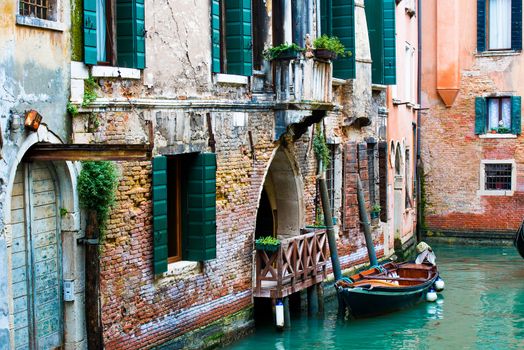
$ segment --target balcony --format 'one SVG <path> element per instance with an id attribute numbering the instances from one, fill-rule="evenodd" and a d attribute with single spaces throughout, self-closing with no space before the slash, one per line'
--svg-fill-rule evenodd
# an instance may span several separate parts
<path id="1" fill-rule="evenodd" d="M 330 61 L 319 60 L 312 58 L 306 59 L 281 60 L 272 60 L 273 72 L 273 79 L 276 98 L 276 103 L 293 104 L 324 104 L 331 105 L 332 101 L 332 65 Z M 331 109 L 329 108 L 320 108 L 323 109 Z"/>
<path id="2" fill-rule="evenodd" d="M 268 252 L 260 250 L 256 250 L 256 283 L 254 291 L 254 297 L 271 298 L 283 298 L 289 295 L 314 285 L 322 282 L 326 276 L 326 265 L 328 258 L 328 245 L 327 236 L 325 230 L 317 230 L 317 231 L 297 236 L 282 241 L 279 249 L 274 252 Z"/>

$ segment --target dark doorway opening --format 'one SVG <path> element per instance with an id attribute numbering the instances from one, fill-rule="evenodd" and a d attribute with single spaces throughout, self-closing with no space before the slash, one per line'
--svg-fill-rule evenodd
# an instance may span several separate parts
<path id="1" fill-rule="evenodd" d="M 273 230 L 274 226 L 272 210 L 268 195 L 265 189 L 261 193 L 259 208 L 257 214 L 256 224 L 255 239 L 266 236 L 273 236 L 274 234 Z"/>

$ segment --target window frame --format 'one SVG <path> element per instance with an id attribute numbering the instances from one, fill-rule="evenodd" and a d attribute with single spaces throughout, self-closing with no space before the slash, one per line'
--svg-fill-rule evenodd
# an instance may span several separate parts
<path id="1" fill-rule="evenodd" d="M 182 195 L 181 191 L 182 185 L 182 171 L 181 167 L 182 163 L 182 157 L 172 156 L 167 157 L 167 173 L 168 179 L 175 179 L 175 181 L 169 181 L 167 186 L 168 194 L 167 200 L 168 206 L 167 247 L 168 245 L 168 264 L 174 263 L 182 260 L 182 246 L 183 242 L 182 231 Z M 174 254 L 171 253 L 175 250 Z M 173 216 L 173 211 L 175 212 Z"/>
<path id="2" fill-rule="evenodd" d="M 54 15 L 55 19 L 50 19 L 49 16 L 45 19 L 23 15 L 21 13 L 20 1 L 16 1 L 16 12 L 15 16 L 17 25 L 34 27 L 38 28 L 45 29 L 62 32 L 66 30 L 66 27 L 62 20 L 63 15 L 62 6 L 63 0 L 54 0 Z"/>
<path id="3" fill-rule="evenodd" d="M 106 37 L 105 39 L 106 61 L 97 61 L 97 66 L 116 66 L 115 57 L 116 46 L 115 45 L 115 39 L 114 34 L 116 33 L 114 27 L 115 19 L 114 15 L 116 12 L 114 8 L 114 0 L 105 0 L 105 19 Z M 97 14 L 98 17 L 98 11 Z M 98 36 L 98 30 L 97 33 Z"/>
<path id="4" fill-rule="evenodd" d="M 514 159 L 503 159 L 501 160 L 485 159 L 481 160 L 480 167 L 480 179 L 479 188 L 478 194 L 482 196 L 513 196 L 516 189 L 517 172 L 516 163 Z M 512 164 L 511 173 L 511 190 L 489 190 L 485 188 L 486 178 L 486 164 Z"/>
<path id="5" fill-rule="evenodd" d="M 509 117 L 510 123 L 507 128 L 511 131 L 507 134 L 511 134 L 512 126 L 512 102 L 511 100 L 512 96 L 492 96 L 490 97 L 486 97 L 487 114 L 486 117 L 486 127 L 487 133 L 490 133 L 493 128 L 494 127 L 490 127 L 490 100 L 498 100 L 498 120 L 496 129 L 499 129 L 499 124 L 503 117 L 503 100 L 507 99 L 509 103 Z"/>

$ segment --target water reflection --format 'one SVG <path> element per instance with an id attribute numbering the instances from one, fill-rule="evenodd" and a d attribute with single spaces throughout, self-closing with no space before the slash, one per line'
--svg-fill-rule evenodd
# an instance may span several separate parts
<path id="1" fill-rule="evenodd" d="M 258 327 L 254 335 L 235 344 L 230 348 L 251 350 L 258 349 L 343 349 L 347 348 L 374 349 L 524 349 L 524 262 L 512 248 L 462 247 L 435 246 L 439 267 L 447 287 L 435 303 L 422 303 L 411 309 L 375 318 L 345 321 L 337 318 L 337 305 L 335 301 L 327 304 L 325 317 L 321 319 L 309 319 L 305 316 L 293 319 L 291 329 L 282 333 L 276 332 L 272 325 Z"/>

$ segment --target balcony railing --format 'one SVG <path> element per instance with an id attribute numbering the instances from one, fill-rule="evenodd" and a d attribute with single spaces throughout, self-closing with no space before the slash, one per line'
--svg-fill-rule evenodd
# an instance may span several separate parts
<path id="1" fill-rule="evenodd" d="M 310 59 L 278 60 L 272 60 L 275 87 L 276 101 L 280 103 L 300 103 L 313 102 L 332 103 L 332 65 L 330 61 L 319 60 L 312 58 Z"/>
<path id="2" fill-rule="evenodd" d="M 274 252 L 268 252 L 261 250 L 256 250 L 256 283 L 254 293 L 254 297 L 277 298 L 282 298 L 323 281 L 326 276 L 326 265 L 328 258 L 328 247 L 327 236 L 325 230 L 319 230 L 315 232 L 301 235 L 291 238 L 282 241 L 279 249 Z"/>

